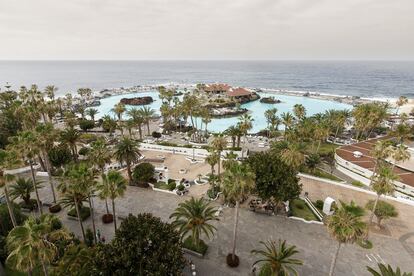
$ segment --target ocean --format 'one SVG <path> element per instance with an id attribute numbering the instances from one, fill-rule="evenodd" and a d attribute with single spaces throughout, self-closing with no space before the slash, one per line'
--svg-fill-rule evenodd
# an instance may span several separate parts
<path id="1" fill-rule="evenodd" d="M 278 89 L 297 91 L 306 91 L 333 94 L 385 99 L 396 98 L 403 95 L 414 99 L 414 61 L 401 62 L 393 61 L 0 61 L 0 84 L 1 88 L 8 82 L 15 90 L 24 85 L 37 84 L 40 88 L 52 84 L 58 87 L 58 95 L 74 92 L 81 87 L 88 87 L 96 91 L 107 88 L 126 87 L 137 85 L 149 85 L 173 83 L 199 83 L 222 82 L 237 86 Z"/>

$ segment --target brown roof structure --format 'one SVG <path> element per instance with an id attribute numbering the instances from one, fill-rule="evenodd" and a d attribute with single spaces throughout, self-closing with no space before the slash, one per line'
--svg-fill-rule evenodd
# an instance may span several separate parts
<path id="1" fill-rule="evenodd" d="M 231 88 L 231 89 L 227 91 L 227 96 L 232 97 L 245 96 L 249 96 L 253 93 L 252 92 L 244 88 L 240 88 L 241 87 L 237 88 Z"/>
<path id="2" fill-rule="evenodd" d="M 375 160 L 372 156 L 371 152 L 374 147 L 375 143 L 380 140 L 388 140 L 393 138 L 387 137 L 382 137 L 380 138 L 372 139 L 365 141 L 349 145 L 342 146 L 336 149 L 336 154 L 343 159 L 356 165 L 369 170 L 373 172 L 375 165 Z M 399 167 L 395 165 L 393 172 L 399 176 L 399 182 L 414 187 L 414 172 L 411 171 L 405 168 Z M 354 154 L 355 151 L 359 151 L 363 154 L 362 157 L 355 157 Z"/>

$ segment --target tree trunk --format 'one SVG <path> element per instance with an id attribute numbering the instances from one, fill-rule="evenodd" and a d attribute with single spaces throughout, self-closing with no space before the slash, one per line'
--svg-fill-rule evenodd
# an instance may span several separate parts
<path id="1" fill-rule="evenodd" d="M 110 214 L 109 211 L 108 201 L 106 197 L 105 200 L 105 205 L 107 214 Z"/>
<path id="2" fill-rule="evenodd" d="M 238 220 L 239 206 L 239 202 L 240 201 L 236 200 L 235 213 L 234 222 L 233 235 L 233 239 L 232 254 L 233 262 L 235 259 L 236 246 L 237 232 Z"/>
<path id="3" fill-rule="evenodd" d="M 150 134 L 150 125 L 148 120 L 147 122 L 147 127 L 148 137 Z"/>
<path id="4" fill-rule="evenodd" d="M 126 162 L 127 170 L 127 171 L 129 182 L 130 185 L 132 182 L 132 177 L 131 173 L 132 175 L 131 170 L 131 165 L 129 161 Z"/>
<path id="5" fill-rule="evenodd" d="M 52 179 L 51 169 L 50 162 L 48 157 L 47 152 L 42 153 L 44 154 L 45 163 L 48 175 L 48 180 L 49 184 L 51 187 L 51 189 L 53 197 L 53 203 L 56 203 L 56 196 L 54 187 Z"/>
<path id="6" fill-rule="evenodd" d="M 9 194 L 7 187 L 7 183 L 5 183 L 4 190 L 5 197 L 9 213 L 10 217 L 12 221 L 13 227 L 16 227 L 17 225 L 17 224 L 13 210 L 12 206 L 12 202 L 10 201 Z"/>
<path id="7" fill-rule="evenodd" d="M 41 262 L 43 270 L 45 276 L 48 276 L 48 273 L 46 265 L 44 262 Z"/>
<path id="8" fill-rule="evenodd" d="M 221 179 L 221 174 L 220 176 L 221 172 L 221 151 L 219 151 L 218 154 L 218 176 L 220 182 Z"/>
<path id="9" fill-rule="evenodd" d="M 236 142 L 236 137 L 234 136 L 231 137 L 232 141 L 232 147 L 235 148 Z"/>
<path id="10" fill-rule="evenodd" d="M 333 276 L 334 275 L 334 271 L 336 264 L 337 258 L 340 250 L 341 244 L 339 241 L 338 243 L 335 254 L 334 255 L 332 259 L 331 265 L 330 267 L 329 276 Z"/>
<path id="11" fill-rule="evenodd" d="M 80 214 L 80 212 L 77 200 L 76 201 L 76 197 L 74 197 L 75 207 L 78 218 L 79 223 L 81 230 L 82 237 L 84 242 L 86 242 L 86 239 L 83 225 L 82 220 Z"/>
<path id="12" fill-rule="evenodd" d="M 42 158 L 41 159 L 40 153 L 38 156 L 39 162 L 41 166 L 43 171 L 46 171 L 46 168 Z"/>
<path id="13" fill-rule="evenodd" d="M 379 200 L 380 196 L 381 195 L 377 194 L 377 197 L 374 203 L 374 204 L 370 217 L 368 226 L 370 226 L 372 223 L 376 208 L 377 204 Z"/>
<path id="14" fill-rule="evenodd" d="M 113 198 L 112 200 L 112 204 L 113 214 L 113 218 L 115 232 L 117 229 L 116 217 L 115 208 L 115 202 Z"/>
<path id="15" fill-rule="evenodd" d="M 237 138 L 237 147 L 240 147 L 241 140 L 241 136 L 238 135 Z"/>
<path id="16" fill-rule="evenodd" d="M 31 160 L 29 160 L 31 172 L 32 181 L 34 186 L 38 208 L 40 215 L 43 215 L 42 205 L 41 204 L 37 187 L 36 182 L 36 180 L 33 165 L 33 161 Z"/>
<path id="17" fill-rule="evenodd" d="M 92 223 L 93 232 L 94 236 L 94 240 L 95 244 L 97 244 L 96 231 L 96 229 L 94 217 L 94 209 L 92 203 L 91 197 L 89 193 L 88 198 L 90 208 Z"/>
<path id="18" fill-rule="evenodd" d="M 139 128 L 139 132 L 140 140 L 142 140 L 142 126 L 140 125 L 137 127 Z"/>

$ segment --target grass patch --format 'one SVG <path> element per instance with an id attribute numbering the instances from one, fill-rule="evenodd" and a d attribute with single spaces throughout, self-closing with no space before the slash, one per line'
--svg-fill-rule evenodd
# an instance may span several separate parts
<path id="1" fill-rule="evenodd" d="M 308 170 L 304 170 L 304 172 L 310 174 L 310 175 L 335 181 L 340 182 L 343 180 L 333 175 L 322 170 L 317 168 L 313 171 Z"/>
<path id="2" fill-rule="evenodd" d="M 354 186 L 359 187 L 364 187 L 365 186 L 362 182 L 358 181 L 353 181 L 350 183 Z"/>
<path id="3" fill-rule="evenodd" d="M 89 217 L 90 215 L 90 208 L 88 207 L 83 206 L 80 210 L 80 212 L 81 220 L 83 221 Z M 72 208 L 67 214 L 69 216 L 77 218 L 76 208 Z"/>
<path id="4" fill-rule="evenodd" d="M 295 199 L 291 201 L 290 202 L 290 209 L 292 216 L 302 218 L 308 221 L 312 220 L 319 221 L 319 220 L 314 214 L 312 211 L 307 205 L 304 200 L 300 199 Z"/>
<path id="5" fill-rule="evenodd" d="M 154 187 L 160 189 L 169 190 L 168 188 L 168 184 L 162 181 L 160 181 L 156 183 L 155 182 Z"/>
<path id="6" fill-rule="evenodd" d="M 373 247 L 373 245 L 371 241 L 367 240 L 366 241 L 364 240 L 358 240 L 356 243 L 361 247 L 365 249 L 372 249 Z"/>
<path id="7" fill-rule="evenodd" d="M 200 239 L 198 247 L 194 245 L 191 235 L 184 240 L 184 241 L 182 245 L 185 248 L 194 251 L 203 255 L 207 252 L 208 247 L 202 239 L 201 241 Z"/>
<path id="8" fill-rule="evenodd" d="M 321 143 L 318 153 L 320 156 L 324 156 L 328 155 L 337 148 L 340 146 L 331 143 L 323 142 L 325 143 Z M 309 154 L 313 153 L 312 148 L 312 143 L 310 142 L 308 143 L 306 143 L 306 148 L 305 150 L 307 154 Z M 316 142 L 313 149 L 316 150 L 317 144 Z"/>

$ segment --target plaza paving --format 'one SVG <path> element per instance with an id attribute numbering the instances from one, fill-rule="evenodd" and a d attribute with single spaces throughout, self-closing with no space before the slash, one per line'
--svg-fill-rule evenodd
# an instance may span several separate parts
<path id="1" fill-rule="evenodd" d="M 241 209 L 240 214 L 237 248 L 237 253 L 241 259 L 241 265 L 237 268 L 228 268 L 225 262 L 225 258 L 231 247 L 234 208 L 225 208 L 219 222 L 215 223 L 219 231 L 211 241 L 206 241 L 210 246 L 207 255 L 202 259 L 187 255 L 196 265 L 198 275 L 249 275 L 255 257 L 249 251 L 260 246 L 258 241 L 270 239 L 286 239 L 288 243 L 296 245 L 300 253 L 298 257 L 304 261 L 304 265 L 298 268 L 300 275 L 327 275 L 332 255 L 336 244 L 329 236 L 324 225 L 308 224 L 280 216 L 270 216 L 251 212 L 246 209 Z M 407 242 L 401 243 L 398 239 L 382 235 L 372 234 L 371 239 L 374 244 L 374 248 L 370 250 L 363 249 L 356 245 L 345 245 L 341 250 L 336 269 L 336 275 L 367 275 L 366 266 L 376 266 L 376 260 L 385 262 L 395 266 L 399 266 L 406 271 L 414 271 L 413 257 L 410 253 L 414 247 L 414 243 L 407 238 Z M 135 214 L 142 212 L 150 212 L 166 221 L 170 220 L 169 216 L 179 203 L 188 198 L 153 191 L 136 187 L 129 187 L 124 198 L 116 200 L 117 211 L 120 216 L 126 216 L 130 213 Z M 97 227 L 107 240 L 113 238 L 113 224 L 103 225 L 100 220 L 100 216 L 105 212 L 104 202 L 95 199 L 95 208 L 98 213 L 97 220 Z M 79 229 L 78 222 L 66 219 L 66 212 L 61 211 L 60 215 L 68 228 L 79 235 Z M 45 202 L 50 201 L 51 197 L 46 184 L 41 192 L 41 196 Z M 91 225 L 91 219 L 87 219 L 86 225 Z"/>

